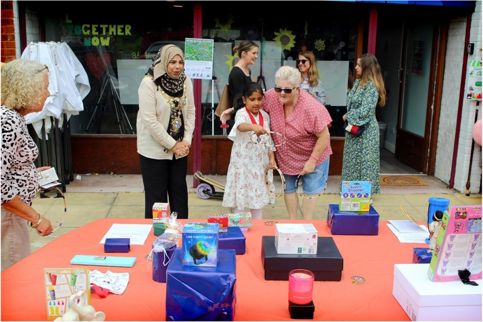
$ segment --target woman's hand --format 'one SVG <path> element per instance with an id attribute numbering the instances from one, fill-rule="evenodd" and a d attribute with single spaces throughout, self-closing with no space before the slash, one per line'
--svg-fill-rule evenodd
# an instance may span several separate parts
<path id="1" fill-rule="evenodd" d="M 347 120 L 347 113 L 343 115 L 342 118 L 344 122 Z"/>
<path id="2" fill-rule="evenodd" d="M 227 121 L 231 119 L 232 115 L 233 111 L 234 113 L 234 107 L 227 109 L 221 114 L 220 119 L 220 120 L 222 124 L 226 124 Z"/>
<path id="3" fill-rule="evenodd" d="M 316 161 L 313 159 L 311 158 L 305 162 L 304 167 L 301 173 L 300 172 L 300 176 L 302 176 L 306 174 L 314 172 L 316 165 Z"/>
<path id="4" fill-rule="evenodd" d="M 176 142 L 175 146 L 172 149 L 173 153 L 178 157 L 182 157 L 188 155 L 189 153 L 190 146 L 187 142 L 183 141 L 179 142 Z"/>
<path id="5" fill-rule="evenodd" d="M 42 236 L 47 236 L 51 234 L 53 230 L 52 224 L 51 223 L 47 218 L 40 216 L 39 221 L 40 219 L 40 223 L 33 229 L 36 229 L 38 233 Z"/>

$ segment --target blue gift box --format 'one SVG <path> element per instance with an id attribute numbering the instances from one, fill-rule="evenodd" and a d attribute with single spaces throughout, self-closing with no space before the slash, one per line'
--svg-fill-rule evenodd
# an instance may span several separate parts
<path id="1" fill-rule="evenodd" d="M 427 264 L 431 262 L 432 254 L 429 248 L 413 248 L 413 263 L 422 264 Z"/>
<path id="2" fill-rule="evenodd" d="M 109 253 L 117 253 L 115 252 L 125 253 L 130 251 L 130 238 L 106 238 L 104 245 L 104 252 Z"/>
<path id="3" fill-rule="evenodd" d="M 219 235 L 218 245 L 219 249 L 234 249 L 237 255 L 245 254 L 245 247 L 246 239 L 241 230 L 240 227 L 228 227 L 227 232 L 220 232 Z"/>
<path id="4" fill-rule="evenodd" d="M 183 251 L 177 248 L 167 270 L 166 307 L 166 319 L 171 321 L 180 320 L 190 321 L 193 320 L 203 320 L 207 321 L 222 320 L 233 320 L 235 311 L 236 256 L 233 249 L 224 250 L 222 249 L 218 250 L 218 265 L 215 267 L 191 266 L 183 265 Z"/>
<path id="5" fill-rule="evenodd" d="M 334 235 L 378 235 L 379 221 L 379 215 L 375 209 L 371 206 L 368 212 L 339 211 L 339 204 L 329 204 L 327 219 L 328 226 L 331 227 L 331 233 Z"/>

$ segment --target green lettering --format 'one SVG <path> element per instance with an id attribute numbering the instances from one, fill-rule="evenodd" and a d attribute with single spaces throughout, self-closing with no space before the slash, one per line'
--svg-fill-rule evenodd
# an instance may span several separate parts
<path id="1" fill-rule="evenodd" d="M 91 46 L 91 39 L 89 38 L 84 38 L 83 40 L 84 46 Z"/>
<path id="2" fill-rule="evenodd" d="M 106 35 L 106 30 L 108 26 L 109 25 L 100 25 L 100 26 L 102 30 L 102 35 Z"/>
<path id="3" fill-rule="evenodd" d="M 109 25 L 109 31 L 108 35 L 116 35 L 116 25 Z"/>
<path id="4" fill-rule="evenodd" d="M 123 32 L 123 25 L 117 25 L 117 35 L 120 36 L 124 35 Z"/>
<path id="5" fill-rule="evenodd" d="M 98 35 L 98 33 L 97 29 L 98 25 L 97 24 L 93 24 L 92 26 L 91 24 L 91 31 L 92 35 Z"/>
<path id="6" fill-rule="evenodd" d="M 110 42 L 110 37 L 100 37 L 100 42 L 102 46 L 109 46 Z"/>
<path id="7" fill-rule="evenodd" d="M 91 41 L 93 46 L 98 46 L 99 44 L 99 38 L 97 37 L 92 37 Z"/>
<path id="8" fill-rule="evenodd" d="M 82 34 L 81 27 L 80 25 L 74 25 L 74 35 L 79 36 Z"/>
<path id="9" fill-rule="evenodd" d="M 82 26 L 82 34 L 85 35 L 90 35 L 90 25 L 86 24 L 85 24 L 83 25 Z"/>
<path id="10" fill-rule="evenodd" d="M 123 33 L 127 36 L 131 36 L 131 25 L 125 25 L 125 33 Z"/>

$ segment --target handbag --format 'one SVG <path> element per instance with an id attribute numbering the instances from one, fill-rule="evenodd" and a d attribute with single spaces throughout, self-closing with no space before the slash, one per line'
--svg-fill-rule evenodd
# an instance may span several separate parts
<path id="1" fill-rule="evenodd" d="M 361 136 L 364 131 L 366 127 L 366 125 L 358 125 L 360 126 L 350 124 L 346 121 L 344 124 L 344 127 L 346 131 L 352 135 L 357 137 Z"/>
<path id="2" fill-rule="evenodd" d="M 230 97 L 228 86 L 229 85 L 225 85 L 220 99 L 218 104 L 215 110 L 215 115 L 219 117 L 220 117 L 223 112 L 227 109 L 232 107 L 232 103 Z"/>

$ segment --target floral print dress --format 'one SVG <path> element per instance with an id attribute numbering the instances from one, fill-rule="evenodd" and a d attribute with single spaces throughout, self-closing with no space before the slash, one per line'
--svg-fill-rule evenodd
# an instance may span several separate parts
<path id="1" fill-rule="evenodd" d="M 236 113 L 234 126 L 230 132 L 228 138 L 234 141 L 232 148 L 222 206 L 240 209 L 262 209 L 265 205 L 275 203 L 275 198 L 272 170 L 267 172 L 269 162 L 268 152 L 274 149 L 273 141 L 269 135 L 262 135 L 257 137 L 253 131 L 246 132 L 242 132 L 237 129 L 240 124 L 245 123 L 251 123 L 248 113 L 244 107 Z M 270 123 L 268 113 L 261 111 L 263 118 L 263 127 L 268 130 L 270 129 Z M 258 117 L 254 117 L 258 124 Z"/>
<path id="2" fill-rule="evenodd" d="M 365 125 L 366 127 L 361 136 L 357 137 L 347 132 L 345 134 L 345 139 L 343 159 L 342 181 L 370 181 L 372 185 L 372 193 L 380 193 L 380 165 L 379 136 L 379 126 L 376 117 L 376 108 L 378 101 L 378 94 L 377 89 L 373 83 L 369 81 L 366 84 L 360 85 L 360 80 L 357 80 L 348 95 L 347 100 L 347 123 L 354 125 Z"/>

